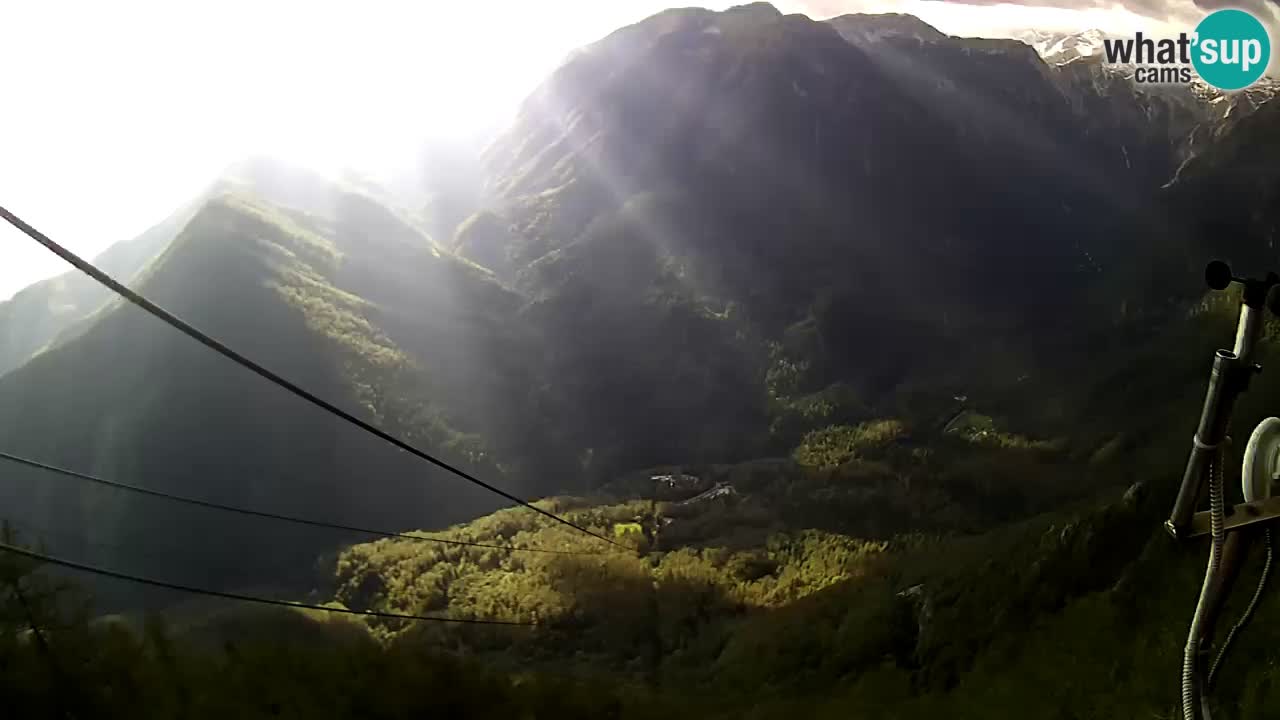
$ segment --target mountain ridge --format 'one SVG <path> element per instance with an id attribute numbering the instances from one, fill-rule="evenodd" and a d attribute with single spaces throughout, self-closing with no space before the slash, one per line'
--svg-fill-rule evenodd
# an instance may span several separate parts
<path id="1" fill-rule="evenodd" d="M 1086 59 L 1052 67 L 1021 41 L 938 37 L 907 16 L 855 16 L 820 23 L 760 4 L 728 11 L 673 9 L 617 31 L 575 54 L 540 86 L 484 157 L 486 192 L 457 226 L 475 177 L 399 204 L 367 183 L 336 183 L 266 161 L 246 165 L 249 180 L 203 202 L 136 282 L 141 291 L 282 375 L 397 435 L 637 551 L 604 556 L 529 555 L 244 524 L 13 473 L 0 488 L 0 506 L 27 510 L 54 554 L 203 586 L 251 587 L 343 606 L 538 621 L 534 633 L 361 621 L 342 629 L 381 648 L 349 662 L 336 643 L 302 650 L 270 677 L 348 710 L 370 692 L 393 704 L 401 693 L 350 670 L 435 644 L 532 683 L 530 672 L 588 672 L 601 689 L 680 699 L 671 714 L 741 717 L 986 717 L 1003 705 L 1046 720 L 1068 714 L 1169 714 L 1187 610 L 1203 557 L 1176 551 L 1160 533 L 1214 347 L 1230 343 L 1236 296 L 1203 293 L 1203 260 L 1220 255 L 1250 274 L 1272 261 L 1280 174 L 1269 150 L 1278 122 L 1273 101 L 1221 124 L 1189 90 L 1148 91 Z M 106 477 L 238 505 L 388 529 L 424 529 L 448 538 L 589 552 L 602 543 L 493 501 L 298 404 L 122 303 L 110 304 L 0 380 L 0 447 Z M 259 657 L 234 614 L 207 629 L 208 679 Z M 1262 374 L 1235 410 L 1241 428 L 1270 414 L 1280 376 Z M 1274 699 L 1262 665 L 1223 681 L 1245 711 Z M 1278 329 L 1270 322 L 1257 359 L 1270 366 Z M 158 537 L 175 546 L 167 558 L 141 559 Z M 442 194 L 450 206 L 433 219 L 425 210 Z M 272 698 L 285 715 L 306 703 Z M 591 706 L 584 717 L 632 712 Z"/>
<path id="2" fill-rule="evenodd" d="M 382 522 L 405 523 L 415 516 L 463 517 L 478 508 L 493 508 L 493 501 L 453 485 L 451 508 L 425 500 L 422 481 L 450 484 L 443 474 L 416 469 L 416 464 L 273 388 L 131 306 L 116 302 L 71 337 L 0 379 L 0 432 L 8 451 L 122 481 L 259 509 L 291 509 L 294 514 L 352 519 L 378 508 L 402 507 L 399 521 L 379 509 Z M 138 292 L 301 386 L 370 419 L 392 425 L 418 412 L 417 425 L 438 451 L 465 438 L 403 383 L 415 362 L 371 321 L 378 307 L 332 284 L 343 263 L 340 246 L 306 226 L 313 218 L 272 209 L 233 193 L 208 199 L 136 283 Z M 48 532 L 80 533 L 81 542 L 62 546 L 79 554 L 145 527 L 181 539 L 193 553 L 234 556 L 225 539 L 207 538 L 205 529 L 226 519 L 193 512 L 158 517 L 149 503 L 54 482 L 34 472 L 18 472 L 19 487 L 6 487 L 7 503 L 37 508 L 29 517 Z M 280 551 L 299 559 L 315 554 L 319 537 L 302 535 L 279 539 Z M 269 525 L 244 523 L 236 544 L 247 549 L 271 536 Z M 97 378 L 74 371 L 83 357 L 95 357 L 105 369 Z M 228 577 L 249 578 L 263 571 L 262 563 L 244 562 Z M 362 484 L 333 482 L 340 476 L 380 478 L 365 496 Z M 251 308 L 251 317 L 229 308 Z M 387 396 L 393 386 L 406 395 Z"/>

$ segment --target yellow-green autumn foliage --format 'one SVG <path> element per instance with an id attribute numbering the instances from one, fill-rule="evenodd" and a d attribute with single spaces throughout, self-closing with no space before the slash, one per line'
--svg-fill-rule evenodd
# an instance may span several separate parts
<path id="1" fill-rule="evenodd" d="M 990 447 L 1025 450 L 1052 451 L 1061 450 L 1065 444 L 1065 440 L 1038 440 L 1019 434 L 1002 431 L 997 426 L 993 418 L 989 416 L 972 412 L 965 412 L 953 419 L 943 431 L 972 443 Z"/>
<path id="2" fill-rule="evenodd" d="M 696 626 L 718 615 L 731 615 L 757 608 L 778 607 L 836 583 L 861 576 L 887 550 L 887 543 L 856 539 L 817 530 L 769 533 L 760 546 L 734 542 L 755 519 L 749 512 L 725 516 L 713 506 L 696 512 L 707 522 L 720 522 L 723 536 L 693 547 L 664 548 L 664 529 L 691 522 L 695 517 L 670 518 L 667 513 L 679 510 L 668 503 L 637 501 L 588 507 L 575 500 L 543 501 L 576 523 L 631 544 L 635 552 L 623 551 L 523 509 L 504 510 L 432 537 L 560 551 L 599 553 L 580 555 L 493 550 L 392 539 L 354 546 L 342 553 L 336 565 L 337 599 L 350 606 L 402 612 L 438 612 L 456 616 L 606 628 L 618 617 L 657 622 L 660 642 L 677 642 L 684 628 Z M 396 623 L 374 623 L 376 631 L 392 637 L 404 628 Z M 626 528 L 631 531 L 614 535 L 615 528 Z"/>
<path id="3" fill-rule="evenodd" d="M 821 469 L 838 467 L 853 460 L 863 459 L 883 449 L 905 433 L 904 423 L 895 419 L 883 419 L 862 423 L 855 426 L 839 425 L 809 432 L 792 454 L 796 462 L 803 466 Z"/>

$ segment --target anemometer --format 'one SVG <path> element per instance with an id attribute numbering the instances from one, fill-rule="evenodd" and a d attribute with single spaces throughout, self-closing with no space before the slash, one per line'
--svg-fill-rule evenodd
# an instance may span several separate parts
<path id="1" fill-rule="evenodd" d="M 1280 276 L 1270 272 L 1262 279 L 1236 278 L 1227 264 L 1216 260 L 1207 266 L 1204 278 L 1211 289 L 1220 291 L 1237 282 L 1243 289 L 1234 348 L 1216 350 L 1202 412 L 1175 505 L 1165 527 L 1178 540 L 1209 534 L 1211 542 L 1209 562 L 1184 652 L 1181 705 L 1184 720 L 1207 720 L 1210 716 L 1207 698 L 1221 663 L 1237 634 L 1250 620 L 1270 574 L 1273 555 L 1272 522 L 1280 518 L 1280 418 L 1267 418 L 1254 429 L 1244 452 L 1241 478 L 1244 502 L 1228 508 L 1225 503 L 1224 468 L 1228 426 L 1236 399 L 1247 390 L 1252 377 L 1262 371 L 1251 359 L 1262 332 L 1264 308 L 1280 316 L 1280 292 L 1272 292 L 1280 282 Z M 1262 539 L 1268 558 L 1257 591 L 1239 622 L 1229 632 L 1211 666 L 1208 662 L 1214 627 L 1235 582 L 1250 543 Z M 1207 493 L 1209 510 L 1194 511 Z"/>

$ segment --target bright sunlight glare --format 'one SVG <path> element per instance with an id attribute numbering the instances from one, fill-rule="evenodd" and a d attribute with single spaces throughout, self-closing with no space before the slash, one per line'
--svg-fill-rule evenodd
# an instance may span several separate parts
<path id="1" fill-rule="evenodd" d="M 503 125 L 524 97 L 573 49 L 665 7 L 661 0 L 519 2 L 335 2 L 284 0 L 269 2 L 62 2 L 54 1 L 6 6 L 0 57 L 8 102 L 0 114 L 0 202 L 75 251 L 92 255 L 114 242 L 134 236 L 188 200 L 230 164 L 249 155 L 268 154 L 322 171 L 352 166 L 375 176 L 405 169 L 422 142 L 486 133 Z M 59 261 L 6 226 L 0 230 L 0 301 L 31 282 L 66 270 Z"/>
<path id="2" fill-rule="evenodd" d="M 0 59 L 7 103 L 0 113 L 0 202 L 73 250 L 91 257 L 112 243 L 135 236 L 190 199 L 230 164 L 250 155 L 267 154 L 321 171 L 351 167 L 376 178 L 411 172 L 423 143 L 483 137 L 501 128 L 527 94 L 572 50 L 675 3 L 665 0 L 384 0 L 336 3 L 329 0 L 201 1 L 120 0 L 112 3 L 51 0 L 6 5 Z M 775 0 L 777 8 L 821 18 L 849 11 L 911 11 L 947 32 L 971 34 L 1004 18 L 1038 25 L 1047 18 L 1044 8 L 981 7 L 917 0 Z M 0 302 L 29 283 L 67 270 L 57 259 L 6 226 L 0 228 Z M 740 3 L 721 1 L 696 3 L 716 10 Z"/>

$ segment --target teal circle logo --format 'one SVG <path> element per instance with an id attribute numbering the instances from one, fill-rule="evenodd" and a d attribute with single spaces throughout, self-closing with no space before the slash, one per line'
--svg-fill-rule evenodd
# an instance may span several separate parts
<path id="1" fill-rule="evenodd" d="M 1196 71 L 1205 82 L 1221 90 L 1228 91 L 1243 89 L 1260 79 L 1270 63 L 1271 53 L 1270 38 L 1264 25 L 1250 13 L 1235 9 L 1225 9 L 1214 12 L 1203 19 L 1197 27 L 1192 60 Z"/>

